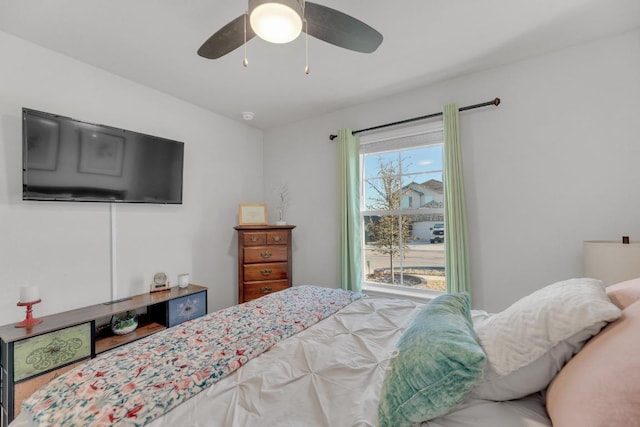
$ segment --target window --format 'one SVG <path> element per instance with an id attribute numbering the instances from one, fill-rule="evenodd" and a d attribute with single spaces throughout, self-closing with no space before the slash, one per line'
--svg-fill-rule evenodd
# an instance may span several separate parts
<path id="1" fill-rule="evenodd" d="M 425 293 L 442 292 L 446 290 L 444 235 L 443 141 L 442 127 L 440 123 L 416 126 L 399 130 L 362 136 L 360 149 L 361 171 L 361 216 L 363 235 L 363 283 L 365 288 L 399 292 L 407 291 Z"/>

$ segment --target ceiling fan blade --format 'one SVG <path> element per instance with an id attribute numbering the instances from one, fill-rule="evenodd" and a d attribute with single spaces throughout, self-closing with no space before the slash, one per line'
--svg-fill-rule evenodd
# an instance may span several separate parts
<path id="1" fill-rule="evenodd" d="M 244 34 L 245 24 L 245 15 L 243 14 L 227 24 L 211 36 L 197 51 L 198 55 L 210 59 L 216 59 L 221 57 L 243 45 L 245 40 Z M 247 42 L 255 36 L 255 34 L 250 25 L 247 18 L 246 29 L 246 40 Z"/>
<path id="2" fill-rule="evenodd" d="M 361 21 L 341 12 L 331 8 L 310 2 L 305 2 L 305 17 L 307 21 L 307 33 L 314 37 L 337 46 L 351 50 L 364 53 L 371 53 L 375 51 L 382 42 L 383 36 L 378 31 Z"/>

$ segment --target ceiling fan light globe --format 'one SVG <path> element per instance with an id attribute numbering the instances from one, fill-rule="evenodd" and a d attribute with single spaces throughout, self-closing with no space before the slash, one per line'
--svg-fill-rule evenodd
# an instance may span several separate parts
<path id="1" fill-rule="evenodd" d="M 281 44 L 290 42 L 297 38 L 301 32 L 302 28 L 302 19 L 299 13 L 290 7 L 280 3 L 271 2 L 258 5 L 251 11 L 250 18 L 250 24 L 254 32 L 261 38 L 269 42 Z"/>

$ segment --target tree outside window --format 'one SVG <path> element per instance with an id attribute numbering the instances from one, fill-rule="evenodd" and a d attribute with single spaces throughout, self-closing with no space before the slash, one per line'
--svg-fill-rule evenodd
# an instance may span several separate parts
<path id="1" fill-rule="evenodd" d="M 378 276 L 382 276 L 387 283 L 402 283 L 402 275 L 397 280 L 394 269 L 394 257 L 403 256 L 403 251 L 408 249 L 407 243 L 411 234 L 411 225 L 407 216 L 384 214 L 366 224 L 368 234 L 376 252 L 389 256 L 389 270 L 387 274 L 384 270 L 379 272 Z M 368 182 L 373 192 L 369 206 L 375 210 L 391 213 L 399 209 L 403 193 L 402 180 L 400 173 L 400 161 L 396 162 L 392 160 L 386 161 L 382 158 L 378 158 L 379 164 L 379 179 Z"/>

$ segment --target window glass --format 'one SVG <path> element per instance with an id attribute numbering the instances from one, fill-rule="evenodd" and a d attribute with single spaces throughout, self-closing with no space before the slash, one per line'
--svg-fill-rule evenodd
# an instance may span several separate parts
<path id="1" fill-rule="evenodd" d="M 410 138 L 402 137 L 379 138 L 368 146 L 366 137 L 361 138 L 361 162 L 362 166 L 361 187 L 361 214 L 363 237 L 364 282 L 367 287 L 404 288 L 435 292 L 445 291 L 446 285 L 444 250 L 444 189 L 442 177 L 443 149 L 441 133 L 431 131 L 422 133 L 423 138 L 414 132 Z M 399 141 L 395 150 L 394 139 Z"/>

